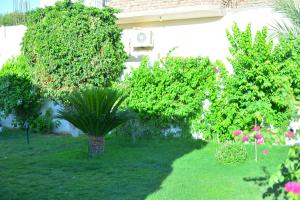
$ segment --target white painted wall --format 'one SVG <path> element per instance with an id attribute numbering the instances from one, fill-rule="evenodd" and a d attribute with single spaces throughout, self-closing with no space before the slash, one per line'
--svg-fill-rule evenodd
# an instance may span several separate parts
<path id="1" fill-rule="evenodd" d="M 220 59 L 226 64 L 227 68 L 231 71 L 232 69 L 226 58 L 230 55 L 228 50 L 229 46 L 229 43 L 226 36 L 226 29 L 230 29 L 235 21 L 243 30 L 250 22 L 254 31 L 260 30 L 264 26 L 268 26 L 274 23 L 274 20 L 280 18 L 279 14 L 274 13 L 271 8 L 252 8 L 250 9 L 228 10 L 224 17 L 216 18 L 193 19 L 177 21 L 166 21 L 158 22 L 122 25 L 124 29 L 123 36 L 123 42 L 125 45 L 126 51 L 131 54 L 130 61 L 126 65 L 135 67 L 143 56 L 148 55 L 152 60 L 156 60 L 159 55 L 165 57 L 169 50 L 175 47 L 179 48 L 171 55 L 178 56 L 208 56 L 213 61 Z M 152 31 L 154 38 L 154 48 L 150 50 L 135 50 L 131 45 L 132 39 L 137 28 L 139 28 Z"/>
<path id="2" fill-rule="evenodd" d="M 212 60 L 221 59 L 226 65 L 229 70 L 232 70 L 226 58 L 230 55 L 228 50 L 229 44 L 227 39 L 225 30 L 231 28 L 233 23 L 237 22 L 239 26 L 243 29 L 247 26 L 248 23 L 251 23 L 254 31 L 258 30 L 273 23 L 275 19 L 280 16 L 272 12 L 272 9 L 268 8 L 250 8 L 252 9 L 236 10 L 228 10 L 226 16 L 219 18 L 210 18 L 175 21 L 166 21 L 138 24 L 122 25 L 124 30 L 122 39 L 124 43 L 126 51 L 131 55 L 129 61 L 126 65 L 128 66 L 127 72 L 129 71 L 129 67 L 136 67 L 143 56 L 148 55 L 152 60 L 156 60 L 159 55 L 163 57 L 166 56 L 167 52 L 174 47 L 179 47 L 173 54 L 175 56 L 209 56 Z M 7 59 L 20 53 L 20 44 L 25 31 L 27 27 L 21 26 L 0 28 L 0 67 Z M 132 38 L 134 35 L 136 26 L 153 31 L 154 35 L 154 48 L 149 50 L 136 50 L 132 48 L 131 43 Z M 71 133 L 75 136 L 81 132 L 65 121 L 61 121 L 61 126 L 54 131 L 58 133 Z M 59 106 L 49 102 L 44 106 L 43 110 L 49 107 L 53 108 L 55 114 L 59 108 Z M 12 118 L 11 117 L 1 123 L 8 126 Z"/>
<path id="3" fill-rule="evenodd" d="M 53 120 L 58 120 L 60 123 L 59 127 L 58 127 L 54 129 L 54 133 L 71 134 L 75 137 L 82 133 L 81 132 L 81 131 L 75 127 L 70 123 L 64 120 L 56 119 Z M 46 102 L 44 106 L 43 106 L 41 110 L 42 114 L 45 114 L 46 110 L 50 108 L 53 110 L 53 115 L 54 117 L 57 116 L 58 112 L 58 110 L 62 109 L 62 106 L 59 105 L 53 102 L 49 101 L 47 102 Z"/>
<path id="4" fill-rule="evenodd" d="M 4 62 L 8 59 L 12 57 L 20 54 L 20 45 L 24 34 L 26 29 L 26 27 L 21 25 L 22 26 L 11 26 L 3 27 L 5 26 L 0 27 L 0 69 Z"/>

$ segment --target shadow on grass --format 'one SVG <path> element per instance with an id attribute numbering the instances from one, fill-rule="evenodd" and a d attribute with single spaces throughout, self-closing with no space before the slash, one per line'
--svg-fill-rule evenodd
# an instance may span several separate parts
<path id="1" fill-rule="evenodd" d="M 10 137 L 0 136 L 0 199 L 21 199 L 25 200 L 46 199 L 102 199 L 109 200 L 128 199 L 132 200 L 137 199 L 144 199 L 150 194 L 160 189 L 160 185 L 172 171 L 172 163 L 177 159 L 197 149 L 203 148 L 206 144 L 199 141 L 194 141 L 187 139 L 164 139 L 160 138 L 144 139 L 138 140 L 136 144 L 132 144 L 131 140 L 124 137 L 106 137 L 106 152 L 100 157 L 93 159 L 88 158 L 87 153 L 87 139 L 84 135 L 78 138 L 74 138 L 63 136 L 50 136 L 32 135 L 31 144 L 28 146 L 24 141 L 24 133 L 14 133 L 15 137 Z"/>
<path id="2" fill-rule="evenodd" d="M 271 176 L 270 172 L 269 172 L 265 166 L 263 166 L 262 168 L 262 172 L 265 174 L 263 176 L 253 177 L 246 177 L 242 179 L 247 182 L 252 182 L 258 186 L 267 188 L 265 192 L 262 194 L 262 198 L 264 199 L 270 197 L 271 197 L 276 200 L 281 200 L 286 198 L 284 197 L 283 196 L 283 189 L 282 191 L 283 185 L 280 183 L 272 185 L 269 185 L 269 180 Z"/>

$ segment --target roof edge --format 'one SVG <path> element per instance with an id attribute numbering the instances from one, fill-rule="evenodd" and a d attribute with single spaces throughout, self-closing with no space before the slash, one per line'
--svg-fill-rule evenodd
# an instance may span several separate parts
<path id="1" fill-rule="evenodd" d="M 118 19 L 117 23 L 122 25 L 123 24 L 128 24 L 146 22 L 155 22 L 175 20 L 192 19 L 199 18 L 222 17 L 226 14 L 226 9 L 220 6 L 187 6 L 185 7 L 171 8 L 154 10 L 144 11 L 130 12 L 126 12 L 117 14 Z"/>

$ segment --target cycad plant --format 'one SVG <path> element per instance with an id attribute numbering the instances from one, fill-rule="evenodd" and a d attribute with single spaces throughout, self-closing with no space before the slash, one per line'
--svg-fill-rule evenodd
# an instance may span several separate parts
<path id="1" fill-rule="evenodd" d="M 299 0 L 276 0 L 274 7 L 275 11 L 282 14 L 287 20 L 283 21 L 277 21 L 274 27 L 273 27 L 275 31 L 274 33 L 278 36 L 280 36 L 287 37 L 291 35 L 294 37 L 299 37 L 300 35 L 300 4 Z"/>
<path id="2" fill-rule="evenodd" d="M 75 92 L 66 97 L 66 104 L 63 109 L 59 111 L 58 118 L 64 119 L 68 121 L 83 132 L 89 136 L 89 155 L 94 156 L 100 154 L 104 152 L 104 136 L 108 134 L 110 131 L 126 121 L 124 113 L 118 111 L 119 107 L 126 97 L 120 93 L 115 90 L 109 89 L 91 88 Z"/>

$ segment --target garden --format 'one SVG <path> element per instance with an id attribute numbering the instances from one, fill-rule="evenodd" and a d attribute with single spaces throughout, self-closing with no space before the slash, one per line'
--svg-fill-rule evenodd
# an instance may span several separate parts
<path id="1" fill-rule="evenodd" d="M 154 62 L 145 56 L 137 68 L 123 75 L 128 56 L 121 41 L 122 31 L 116 24 L 116 10 L 108 7 L 100 9 L 65 0 L 52 7 L 40 8 L 26 13 L 26 32 L 22 42 L 21 55 L 6 62 L 0 72 L 0 107 L 2 119 L 14 115 L 13 129 L 1 128 L 0 139 L 0 199 L 197 199 L 281 199 L 300 200 L 300 129 L 292 124 L 299 122 L 300 92 L 300 28 L 298 18 L 285 8 L 293 9 L 291 1 L 280 1 L 275 9 L 290 18 L 291 24 L 279 24 L 274 28 L 266 27 L 254 33 L 250 23 L 244 31 L 236 23 L 226 32 L 230 46 L 229 50 L 231 55 L 228 59 L 233 68 L 234 73 L 229 73 L 222 61 L 213 62 L 207 57 L 174 57 L 172 48 L 166 57 L 160 57 Z M 54 134 L 54 129 L 60 126 L 61 120 L 65 120 L 82 132 L 79 137 L 63 134 Z M 48 101 L 60 106 L 57 113 L 50 108 L 44 109 Z M 295 11 L 298 5 L 294 3 Z"/>

